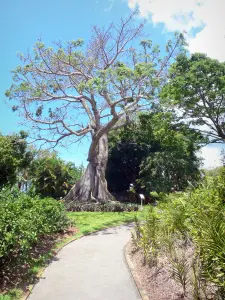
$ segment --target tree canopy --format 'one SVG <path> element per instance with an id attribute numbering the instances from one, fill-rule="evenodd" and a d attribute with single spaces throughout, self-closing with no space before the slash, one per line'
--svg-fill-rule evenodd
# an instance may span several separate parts
<path id="1" fill-rule="evenodd" d="M 16 183 L 19 172 L 28 166 L 33 158 L 32 152 L 27 149 L 27 144 L 26 140 L 27 134 L 22 131 L 18 134 L 9 135 L 5 135 L 0 134 L 0 188 L 7 184 L 12 185 Z"/>
<path id="2" fill-rule="evenodd" d="M 200 131 L 210 137 L 211 137 L 210 142 L 224 142 L 225 138 L 225 121 L 224 117 L 225 111 L 225 63 L 210 58 L 203 54 L 197 53 L 188 57 L 183 54 L 178 56 L 175 63 L 171 66 L 169 74 L 169 80 L 163 89 L 161 96 L 168 107 L 173 109 L 176 108 L 181 116 L 189 121 L 188 122 L 194 125 L 198 125 Z"/>
<path id="3" fill-rule="evenodd" d="M 204 140 L 200 134 L 186 125 L 178 122 L 172 113 L 158 112 L 146 113 L 139 116 L 138 120 L 120 130 L 117 134 L 110 135 L 109 142 L 110 147 L 109 154 L 109 161 L 107 169 L 107 178 L 109 186 L 109 190 L 116 192 L 127 190 L 131 182 L 135 187 L 138 192 L 143 191 L 147 192 L 154 191 L 162 191 L 167 192 L 174 188 L 177 190 L 183 190 L 190 183 L 195 183 L 199 177 L 199 169 L 201 161 L 196 153 L 200 148 Z"/>
<path id="4" fill-rule="evenodd" d="M 55 198 L 63 197 L 69 191 L 73 184 L 79 180 L 83 171 L 83 166 L 77 167 L 71 162 L 66 162 L 59 158 L 55 151 L 51 152 L 47 150 L 38 150 L 34 147 L 29 147 L 27 141 L 27 133 L 21 131 L 19 134 L 5 135 L 0 134 L 0 189 L 6 186 L 10 186 L 17 185 L 21 191 L 30 192 L 34 192 L 44 197 L 49 196 Z"/>
<path id="5" fill-rule="evenodd" d="M 90 135 L 91 143 L 88 154 L 89 165 L 82 179 L 67 196 L 66 199 L 88 201 L 92 199 L 99 201 L 106 201 L 112 198 L 107 190 L 107 184 L 105 178 L 105 172 L 108 156 L 108 133 L 128 123 L 136 112 L 150 107 L 157 98 L 161 85 L 165 80 L 168 67 L 171 60 L 183 46 L 183 34 L 176 34 L 174 39 L 168 42 L 166 49 L 167 55 L 161 54 L 158 46 L 154 46 L 150 40 L 140 40 L 144 24 L 136 24 L 135 12 L 126 19 L 122 19 L 117 23 L 112 23 L 106 28 L 93 27 L 91 40 L 85 45 L 81 39 L 63 44 L 59 42 L 55 43 L 53 48 L 46 47 L 42 41 L 37 42 L 32 52 L 25 55 L 20 55 L 22 65 L 16 68 L 13 72 L 14 83 L 6 93 L 10 100 L 14 100 L 12 108 L 24 117 L 27 123 L 33 130 L 35 140 L 41 140 L 54 146 L 59 145 L 65 146 L 81 140 L 85 136 Z"/>

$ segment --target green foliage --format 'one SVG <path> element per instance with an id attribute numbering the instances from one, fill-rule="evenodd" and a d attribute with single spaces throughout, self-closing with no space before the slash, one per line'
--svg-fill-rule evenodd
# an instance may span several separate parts
<path id="1" fill-rule="evenodd" d="M 208 136 L 212 137 L 213 142 L 224 141 L 225 135 L 225 124 L 224 120 L 225 104 L 225 63 L 212 59 L 201 53 L 196 53 L 188 57 L 183 54 L 178 56 L 175 63 L 171 66 L 169 80 L 163 89 L 161 96 L 166 104 L 171 108 L 178 108 L 181 114 L 182 111 L 184 118 L 188 118 L 189 122 L 196 125 L 208 125 L 202 128 L 202 132 Z"/>
<path id="2" fill-rule="evenodd" d="M 203 140 L 202 136 L 178 121 L 171 113 L 166 113 L 156 110 L 156 112 L 143 114 L 139 115 L 138 120 L 127 126 L 115 134 L 109 136 L 109 140 L 110 144 L 109 159 L 106 175 L 110 191 L 119 191 L 128 189 L 130 183 L 133 183 L 137 192 L 144 190 L 148 193 L 152 191 L 163 192 L 167 192 L 174 188 L 177 190 L 182 190 L 187 187 L 189 183 L 194 184 L 199 178 L 200 173 L 199 171 L 200 161 L 195 152 L 200 148 L 200 144 Z"/>
<path id="3" fill-rule="evenodd" d="M 149 144 L 151 145 L 151 139 L 157 146 L 141 163 L 138 183 L 146 188 L 148 191 L 167 192 L 171 190 L 172 188 L 176 190 L 184 190 L 188 185 L 190 183 L 194 184 L 199 178 L 199 169 L 201 162 L 196 153 L 203 141 L 202 137 L 195 131 L 189 128 L 177 120 L 174 115 L 170 113 L 159 112 L 148 115 L 142 115 L 141 120 L 142 124 L 141 128 L 143 133 L 147 135 Z"/>
<path id="4" fill-rule="evenodd" d="M 205 283 L 209 282 L 217 286 L 218 292 L 222 295 L 225 290 L 225 257 L 224 253 L 225 245 L 225 208 L 224 203 L 225 196 L 224 174 L 220 176 L 214 177 L 206 177 L 204 181 L 199 187 L 184 193 L 175 193 L 168 195 L 166 199 L 157 206 L 159 207 L 151 208 L 146 218 L 146 222 L 141 226 L 136 226 L 136 244 L 143 249 L 145 256 L 150 260 L 155 258 L 155 253 L 151 251 L 153 242 L 158 255 L 160 253 L 166 252 L 170 262 L 170 268 L 175 277 L 182 285 L 185 294 L 188 281 L 192 286 L 193 290 L 194 299 L 203 299 L 197 297 L 206 293 Z M 195 266 L 191 266 L 191 264 L 184 255 L 178 255 L 176 248 L 184 248 L 189 244 L 193 245 L 194 257 L 193 256 Z M 196 267 L 196 256 L 198 260 Z M 192 276 L 189 274 L 192 270 Z"/>
<path id="5" fill-rule="evenodd" d="M 99 230 L 110 227 L 116 226 L 125 223 L 133 222 L 136 215 L 137 218 L 143 218 L 143 213 L 140 211 L 136 212 L 69 212 L 68 214 L 71 219 L 75 221 L 76 227 L 79 231 L 78 235 L 80 236 L 86 234 Z"/>
<path id="6" fill-rule="evenodd" d="M 107 203 L 103 204 L 103 203 L 98 204 L 92 203 L 83 203 L 75 202 L 71 202 L 67 204 L 66 203 L 67 210 L 75 212 L 83 211 L 86 212 L 131 212 L 138 211 L 138 207 L 137 205 L 129 204 L 123 204 L 119 202 L 117 203 Z"/>
<path id="7" fill-rule="evenodd" d="M 83 171 L 83 167 L 76 167 L 73 163 L 64 161 L 59 158 L 55 152 L 50 152 L 46 150 L 38 151 L 34 148 L 30 148 L 28 149 L 26 140 L 27 134 L 22 131 L 20 133 L 7 136 L 0 135 L 0 189 L 4 186 L 9 185 L 11 186 L 17 183 L 19 188 L 24 191 L 30 191 L 30 194 L 34 195 L 39 194 L 44 197 L 50 197 L 59 198 L 65 196 L 75 182 L 79 180 Z"/>
<path id="8" fill-rule="evenodd" d="M 198 300 L 201 299 L 201 292 L 200 294 L 201 289 L 202 281 L 201 283 L 202 276 L 201 272 L 201 268 L 200 264 L 199 259 L 195 259 L 197 260 L 194 260 L 192 266 L 191 264 L 192 272 L 192 276 L 193 294 L 193 298 L 194 300 Z"/>
<path id="9" fill-rule="evenodd" d="M 69 162 L 67 163 L 57 157 L 57 155 L 53 153 L 46 153 L 48 154 L 37 158 L 33 160 L 29 169 L 29 177 L 36 194 L 39 194 L 43 197 L 52 197 L 58 199 L 65 196 L 76 181 L 78 181 L 81 176 L 83 171 L 82 167 L 77 167 L 72 163 Z"/>
<path id="10" fill-rule="evenodd" d="M 220 212 L 200 215 L 199 219 L 196 219 L 194 223 L 198 230 L 194 236 L 194 240 L 199 248 L 200 256 L 202 260 L 204 271 L 204 275 L 210 280 L 217 285 L 225 287 L 224 280 L 225 282 L 225 257 L 224 253 L 225 245 L 225 234 L 224 236 L 225 228 L 225 216 L 224 212 Z"/>
<path id="11" fill-rule="evenodd" d="M 109 190 L 118 192 L 121 191 L 128 190 L 130 183 L 135 184 L 140 170 L 140 165 L 143 160 L 148 154 L 150 150 L 153 145 L 148 145 L 144 140 L 144 138 L 142 142 L 142 136 L 138 127 L 138 124 L 133 123 L 121 130 L 115 134 L 115 132 L 109 136 L 109 158 L 107 167 L 106 172 L 106 176 Z"/>
<path id="12" fill-rule="evenodd" d="M 17 111 L 26 118 L 28 123 L 32 123 L 31 128 L 35 130 L 38 141 L 42 140 L 46 143 L 51 143 L 55 145 L 63 144 L 62 140 L 66 138 L 71 142 L 77 141 L 88 133 L 93 139 L 101 137 L 103 133 L 109 132 L 118 123 L 125 124 L 126 118 L 132 115 L 142 107 L 148 106 L 151 99 L 158 96 L 158 91 L 164 80 L 167 67 L 178 51 L 183 50 L 184 40 L 183 35 L 174 35 L 173 41 L 169 41 L 165 51 L 161 52 L 158 46 L 153 46 L 150 40 L 141 41 L 138 37 L 142 36 L 143 23 L 137 24 L 135 20 L 136 11 L 125 19 L 121 18 L 119 23 L 112 23 L 106 28 L 100 28 L 94 25 L 91 38 L 83 48 L 84 42 L 80 39 L 63 43 L 59 41 L 54 43 L 54 47 L 48 47 L 40 40 L 35 44 L 31 52 L 26 55 L 19 55 L 20 65 L 12 72 L 14 82 L 5 94 L 13 104 L 13 111 Z M 98 131 L 100 123 L 105 130 Z M 85 114 L 85 118 L 79 117 Z"/>
<path id="13" fill-rule="evenodd" d="M 144 263 L 148 263 L 147 264 L 152 266 L 157 264 L 157 261 L 158 251 L 160 247 L 160 243 L 157 235 L 158 235 L 160 223 L 159 222 L 159 217 L 156 213 L 155 209 L 151 206 L 149 206 L 148 209 L 147 213 L 145 217 L 144 225 L 141 225 L 139 220 L 135 217 L 135 230 L 132 234 L 133 241 L 135 242 L 136 246 L 141 248 L 143 250 L 144 258 Z"/>
<path id="14" fill-rule="evenodd" d="M 217 167 L 212 169 L 207 169 L 203 170 L 204 175 L 207 176 L 213 176 L 213 177 L 222 175 L 223 170 L 224 172 L 224 168 L 222 165 L 221 167 Z"/>
<path id="15" fill-rule="evenodd" d="M 136 246 L 137 247 L 138 247 L 138 243 L 141 237 L 141 225 L 139 219 L 138 220 L 137 216 L 135 216 L 134 221 L 135 223 L 134 232 L 132 232 L 132 239 L 134 243 Z"/>
<path id="16" fill-rule="evenodd" d="M 69 224 L 69 219 L 67 218 L 65 209 L 62 203 L 49 198 L 39 199 L 38 197 L 32 198 L 25 194 L 17 191 L 3 190 L 0 193 L 0 213 L 1 217 L 0 222 L 0 265 L 29 263 L 31 256 L 31 252 L 32 246 L 36 243 L 45 235 L 55 233 L 63 230 L 67 228 Z"/>
<path id="17" fill-rule="evenodd" d="M 186 294 L 186 289 L 189 278 L 188 275 L 190 267 L 184 255 L 178 256 L 180 255 L 178 255 L 170 257 L 170 261 L 171 265 L 170 270 L 171 273 L 173 278 L 182 286 L 184 295 Z"/>
<path id="18" fill-rule="evenodd" d="M 0 134 L 0 188 L 5 185 L 9 184 L 10 185 L 14 185 L 17 180 L 18 173 L 29 165 L 30 162 L 33 158 L 33 153 L 27 150 L 27 145 L 26 140 L 27 134 L 22 131 L 18 134 L 4 136 Z"/>
<path id="19" fill-rule="evenodd" d="M 70 220 L 69 223 L 75 224 L 76 228 L 79 231 L 72 236 L 66 238 L 61 241 L 54 246 L 54 250 L 64 245 L 72 239 L 77 238 L 83 235 L 87 234 L 110 227 L 119 225 L 125 223 L 133 222 L 135 216 L 141 217 L 142 212 L 138 211 L 138 212 L 133 211 L 131 212 L 70 212 L 66 213 Z M 18 262 L 16 258 L 17 264 L 22 264 L 25 260 L 29 262 L 29 273 L 32 277 L 38 273 L 43 266 L 46 266 L 46 262 L 48 265 L 49 259 L 53 256 L 48 253 L 40 255 L 37 252 L 38 256 L 34 259 L 30 260 L 29 258 L 19 260 Z M 21 295 L 21 290 L 13 290 L 8 291 L 4 296 L 0 294 L 0 299 L 9 300 L 15 300 L 20 299 L 19 292 Z M 10 195 L 10 191 L 1 194 L 4 200 L 9 198 L 12 199 L 18 199 L 18 192 L 14 190 L 15 191 L 11 191 L 11 197 Z M 62 206 L 62 202 L 58 201 L 52 200 L 53 204 L 55 204 L 58 208 L 58 205 Z M 38 201 L 45 201 L 45 199 L 39 199 Z M 38 245 L 39 240 L 35 243 Z M 48 234 L 47 237 L 52 238 Z M 63 209 L 63 216 L 64 214 L 64 207 Z M 31 252 L 34 249 L 30 249 Z M 41 239 L 43 236 L 41 234 Z M 36 218 L 36 214 L 34 217 Z M 33 280 L 33 278 L 29 278 Z"/>
<path id="20" fill-rule="evenodd" d="M 158 250 L 159 246 L 159 242 L 157 236 L 159 224 L 159 219 L 153 207 L 150 206 L 146 218 L 145 222 L 145 226 L 140 227 L 140 233 L 141 237 L 140 239 L 139 246 L 143 249 L 145 262 L 146 262 L 150 265 L 153 265 L 157 263 Z"/>
<path id="21" fill-rule="evenodd" d="M 188 217 L 186 221 L 190 234 L 198 249 L 203 268 L 203 275 L 209 280 L 218 286 L 225 288 L 225 257 L 224 253 L 225 245 L 225 221 L 224 198 L 225 187 L 224 184 L 224 176 L 219 176 L 212 180 L 207 180 L 203 186 L 191 193 L 189 200 L 190 202 L 188 206 Z"/>
<path id="22" fill-rule="evenodd" d="M 14 84 L 6 91 L 6 95 L 12 103 L 13 110 L 17 112 L 26 119 L 26 123 L 31 124 L 30 128 L 35 134 L 36 140 L 55 146 L 65 146 L 64 138 L 68 145 L 81 141 L 82 137 L 87 136 L 91 137 L 91 143 L 87 161 L 95 165 L 97 160 L 102 167 L 104 163 L 100 162 L 101 155 L 96 159 L 98 145 L 111 130 L 124 126 L 133 116 L 137 112 L 148 107 L 152 108 L 150 101 L 154 98 L 158 98 L 159 90 L 164 82 L 170 62 L 183 49 L 184 39 L 182 34 L 175 34 L 173 40 L 168 43 L 166 51 L 160 52 L 159 46 L 153 46 L 151 41 L 147 40 L 143 41 L 139 40 L 144 24 L 135 22 L 135 16 L 139 13 L 135 10 L 131 15 L 117 23 L 110 24 L 107 28 L 94 26 L 90 40 L 83 48 L 83 40 L 70 41 L 63 43 L 59 41 L 54 43 L 54 47 L 47 47 L 40 39 L 34 46 L 31 52 L 26 55 L 19 55 L 21 65 L 12 71 Z M 52 173 L 42 176 L 41 188 L 37 188 L 44 195 L 51 195 L 58 197 L 66 193 L 51 183 L 56 179 Z M 95 198 L 101 198 L 96 191 L 92 180 L 89 188 L 91 189 Z M 105 172 L 100 171 L 101 177 L 105 178 Z M 108 157 L 107 146 L 104 151 Z M 89 193 L 83 193 L 88 197 Z M 81 185 L 85 184 L 83 179 Z"/>
<path id="23" fill-rule="evenodd" d="M 9 291 L 8 290 L 7 294 L 1 295 L 0 293 L 0 300 L 17 300 L 21 299 L 22 295 L 22 291 L 18 289 L 13 289 Z"/>

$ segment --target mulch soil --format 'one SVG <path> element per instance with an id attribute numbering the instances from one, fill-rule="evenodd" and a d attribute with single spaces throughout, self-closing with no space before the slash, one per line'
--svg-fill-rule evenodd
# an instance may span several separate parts
<path id="1" fill-rule="evenodd" d="M 193 286 L 189 284 L 187 286 L 186 294 L 184 295 L 182 287 L 177 281 L 175 281 L 172 275 L 169 260 L 165 253 L 160 255 L 157 260 L 157 265 L 150 266 L 144 262 L 144 256 L 142 250 L 138 249 L 132 241 L 130 241 L 126 249 L 129 256 L 133 264 L 135 272 L 136 278 L 138 278 L 139 283 L 147 295 L 149 299 L 154 300 L 179 300 L 183 299 L 188 300 L 194 300 L 193 290 Z M 194 250 L 192 245 L 185 245 L 185 255 L 190 264 L 191 264 L 193 257 Z M 208 286 L 207 291 L 207 300 L 214 299 L 215 288 L 211 286 Z M 189 274 L 189 275 L 191 279 L 191 274 Z M 204 297 L 201 299 L 205 299 Z"/>

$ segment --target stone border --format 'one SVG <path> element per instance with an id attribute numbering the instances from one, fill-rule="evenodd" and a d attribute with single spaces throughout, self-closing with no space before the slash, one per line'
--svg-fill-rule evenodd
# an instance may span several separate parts
<path id="1" fill-rule="evenodd" d="M 136 272 L 132 261 L 130 256 L 128 252 L 128 247 L 131 240 L 124 246 L 124 252 L 125 258 L 128 268 L 129 269 L 131 274 L 133 278 L 137 288 L 141 296 L 142 300 L 150 300 L 146 292 L 143 288 L 140 281 L 138 276 Z"/>

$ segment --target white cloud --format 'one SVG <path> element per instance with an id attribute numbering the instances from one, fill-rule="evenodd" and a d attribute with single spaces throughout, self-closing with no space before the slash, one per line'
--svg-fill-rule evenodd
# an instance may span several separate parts
<path id="1" fill-rule="evenodd" d="M 199 156 L 203 158 L 203 168 L 206 169 L 211 169 L 222 165 L 221 158 L 221 148 L 217 146 L 206 146 L 202 148 L 199 154 Z"/>
<path id="2" fill-rule="evenodd" d="M 201 20 L 195 17 L 196 12 L 199 8 L 199 6 L 195 0 L 184 1 L 180 0 L 166 0 L 168 1 L 162 0 L 128 0 L 128 4 L 130 8 L 134 8 L 138 6 L 140 11 L 140 15 L 144 17 L 151 15 L 152 22 L 155 24 L 160 23 L 164 23 L 166 28 L 170 31 L 179 30 L 190 30 L 191 28 L 201 26 L 202 24 Z"/>
<path id="3" fill-rule="evenodd" d="M 225 61 L 225 18 L 224 14 L 225 10 L 225 0 L 127 0 L 130 8 L 133 9 L 138 5 L 141 17 L 149 17 L 154 25 L 161 23 L 163 23 L 165 27 L 168 31 L 186 31 L 188 36 L 189 48 L 190 52 L 201 52 L 206 53 L 211 57 L 216 58 L 222 61 Z M 192 33 L 195 29 L 199 31 L 194 37 Z"/>
<path id="4" fill-rule="evenodd" d="M 127 0 L 130 8 L 134 10 L 137 5 L 139 8 L 140 16 L 150 19 L 154 25 L 162 23 L 167 31 L 186 31 L 189 45 L 189 49 L 191 53 L 198 52 L 206 53 L 210 57 L 215 58 L 221 61 L 225 61 L 225 0 Z M 221 146 L 211 145 L 202 148 L 199 154 L 203 159 L 203 167 L 208 169 L 217 167 L 221 165 Z"/>
<path id="5" fill-rule="evenodd" d="M 198 33 L 197 33 L 196 37 L 190 39 L 189 42 L 189 49 L 191 53 L 197 52 L 201 52 L 205 53 L 210 57 L 218 59 L 220 61 L 225 61 L 225 27 L 221 22 L 221 27 L 215 28 L 217 27 L 213 26 L 207 25 L 203 30 Z"/>

